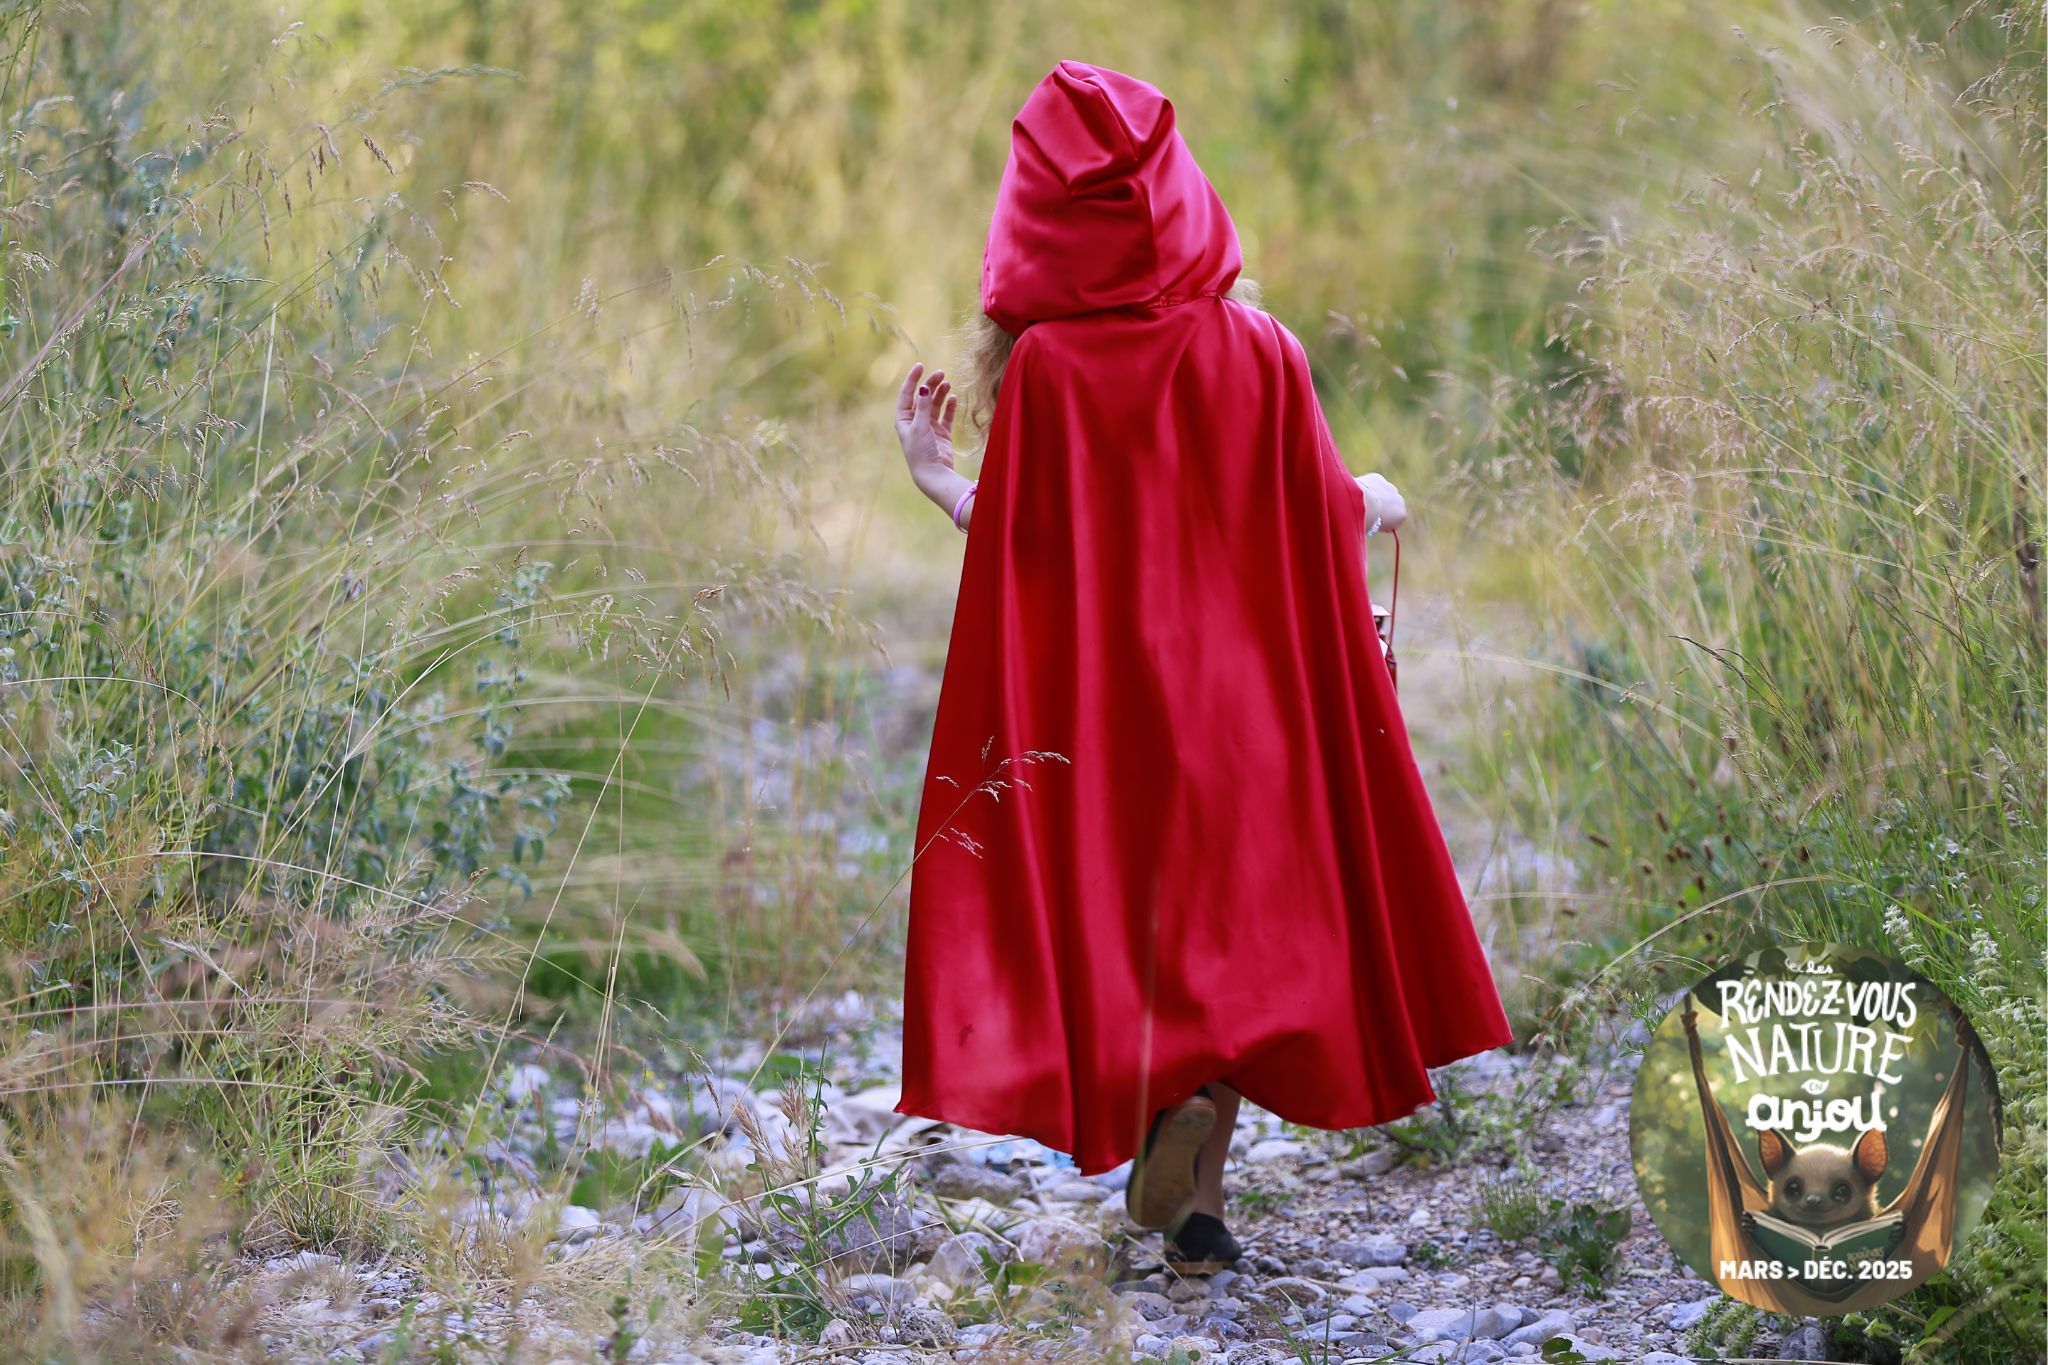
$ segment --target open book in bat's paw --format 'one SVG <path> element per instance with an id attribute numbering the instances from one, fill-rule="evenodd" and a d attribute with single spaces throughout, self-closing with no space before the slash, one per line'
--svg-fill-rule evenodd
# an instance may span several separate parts
<path id="1" fill-rule="evenodd" d="M 1783 1263 L 1796 1265 L 1809 1260 L 1838 1259 L 1887 1255 L 1898 1246 L 1906 1231 L 1903 1216 L 1896 1214 L 1820 1229 L 1802 1226 L 1766 1213 L 1746 1212 L 1741 1215 L 1742 1228 L 1758 1247 Z"/>
<path id="2" fill-rule="evenodd" d="M 1904 1215 L 1896 1213 L 1824 1229 L 1815 1229 L 1791 1223 L 1767 1213 L 1747 1212 L 1740 1216 L 1743 1229 L 1753 1245 L 1790 1270 L 1788 1277 L 1818 1299 L 1839 1301 L 1862 1289 L 1866 1282 L 1853 1270 L 1843 1274 L 1840 1266 L 1886 1258 L 1902 1241 L 1906 1231 Z M 1815 1269 L 1816 1263 L 1835 1269 Z"/>

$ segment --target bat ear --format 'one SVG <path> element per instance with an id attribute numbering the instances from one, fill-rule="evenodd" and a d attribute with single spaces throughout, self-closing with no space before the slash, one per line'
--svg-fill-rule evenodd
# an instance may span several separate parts
<path id="1" fill-rule="evenodd" d="M 1781 1134 L 1771 1129 L 1759 1129 L 1757 1135 L 1758 1150 L 1766 1175 L 1774 1175 L 1788 1163 L 1793 1153 L 1791 1145 Z"/>
<path id="2" fill-rule="evenodd" d="M 1853 1150 L 1853 1158 L 1859 1174 L 1868 1182 L 1875 1183 L 1883 1174 L 1888 1164 L 1888 1146 L 1882 1130 L 1873 1128 L 1865 1131 L 1858 1140 Z"/>

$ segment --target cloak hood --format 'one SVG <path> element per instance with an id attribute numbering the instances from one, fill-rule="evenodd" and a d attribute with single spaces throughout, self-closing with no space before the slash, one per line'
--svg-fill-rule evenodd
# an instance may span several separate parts
<path id="1" fill-rule="evenodd" d="M 1233 285 L 1243 265 L 1238 237 L 1225 207 L 1177 130 L 1173 106 L 1154 85 L 1122 73 L 1074 61 L 1062 61 L 1036 87 L 1013 121 L 1011 147 L 987 238 L 982 267 L 983 312 L 1014 337 L 1032 323 L 1084 313 L 1221 294 Z"/>

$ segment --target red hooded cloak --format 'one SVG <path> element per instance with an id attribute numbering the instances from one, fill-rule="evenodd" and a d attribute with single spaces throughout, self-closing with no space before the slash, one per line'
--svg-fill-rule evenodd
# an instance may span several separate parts
<path id="1" fill-rule="evenodd" d="M 1223 297 L 1242 268 L 1236 230 L 1154 86 L 1111 70 L 1062 61 L 1019 112 L 982 263 L 983 311 L 1017 339 L 1002 379 L 979 475 L 917 827 L 906 966 L 902 1112 L 1040 1140 L 1094 1174 L 1133 1157 L 1155 1111 L 1217 1078 L 1282 1118 L 1330 1130 L 1385 1123 L 1436 1098 L 1425 1070 L 1511 1041 L 1511 1033 L 1411 749 L 1374 630 L 1366 580 L 1364 496 L 1333 446 L 1299 341 L 1272 316 Z"/>

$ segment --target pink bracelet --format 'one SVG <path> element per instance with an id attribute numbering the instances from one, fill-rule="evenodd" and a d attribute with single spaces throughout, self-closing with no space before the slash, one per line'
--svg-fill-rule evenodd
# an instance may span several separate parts
<path id="1" fill-rule="evenodd" d="M 954 526 L 964 533 L 967 529 L 960 524 L 960 515 L 968 499 L 974 495 L 978 486 L 978 480 L 967 487 L 953 506 L 951 515 Z"/>

